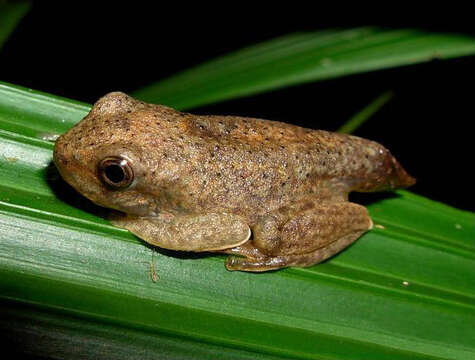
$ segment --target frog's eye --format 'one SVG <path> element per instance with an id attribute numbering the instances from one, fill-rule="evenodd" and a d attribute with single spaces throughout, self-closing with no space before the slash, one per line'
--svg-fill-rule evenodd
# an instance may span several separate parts
<path id="1" fill-rule="evenodd" d="M 123 189 L 129 187 L 132 183 L 134 179 L 134 173 L 129 161 L 122 157 L 106 157 L 100 162 L 98 166 L 98 170 L 99 176 L 104 183 L 110 187 L 114 189 Z"/>

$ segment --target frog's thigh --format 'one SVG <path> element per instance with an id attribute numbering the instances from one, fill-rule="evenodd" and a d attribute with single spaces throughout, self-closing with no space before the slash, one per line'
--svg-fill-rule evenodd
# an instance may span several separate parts
<path id="1" fill-rule="evenodd" d="M 212 214 L 194 215 L 195 214 L 161 216 L 153 217 L 115 216 L 110 219 L 114 225 L 127 229 L 140 238 L 153 245 L 172 250 L 193 251 L 211 251 L 224 249 L 241 245 L 249 239 L 251 232 L 247 224 L 243 218 L 239 216 L 231 214 Z"/>
<path id="2" fill-rule="evenodd" d="M 346 202 L 316 203 L 313 208 L 298 213 L 285 224 L 282 229 L 278 248 L 274 250 L 273 255 L 289 255 L 306 254 L 325 247 L 343 238 L 353 238 L 354 242 L 360 235 L 372 227 L 372 222 L 365 207 L 354 203 Z"/>
<path id="3" fill-rule="evenodd" d="M 234 256 L 229 257 L 226 265 L 229 270 L 254 271 L 266 271 L 291 266 L 298 266 L 302 267 L 314 265 L 330 257 L 344 249 L 356 240 L 366 231 L 372 227 L 372 222 L 365 208 L 354 203 L 340 202 L 342 203 L 322 204 L 317 205 L 312 209 L 301 212 L 287 222 L 282 228 L 278 247 L 273 248 L 273 254 L 264 259 L 239 258 Z"/>

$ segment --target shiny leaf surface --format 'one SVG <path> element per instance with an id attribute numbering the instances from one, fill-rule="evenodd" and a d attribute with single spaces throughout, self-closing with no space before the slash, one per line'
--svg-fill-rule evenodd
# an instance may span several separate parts
<path id="1" fill-rule="evenodd" d="M 0 298 L 4 315 L 0 321 L 3 336 L 24 351 L 47 357 L 74 358 L 90 357 L 140 359 L 156 357 L 202 359 L 226 358 L 233 359 L 369 359 L 472 359 L 475 355 L 474 254 L 475 216 L 404 191 L 385 197 L 368 205 L 376 227 L 343 252 L 321 265 L 303 269 L 298 268 L 260 274 L 229 272 L 224 269 L 224 256 L 176 253 L 152 248 L 126 231 L 114 227 L 101 217 L 102 210 L 82 198 L 62 182 L 51 163 L 53 143 L 43 140 L 47 134 L 64 132 L 87 113 L 90 106 L 2 83 L 0 91 Z"/>

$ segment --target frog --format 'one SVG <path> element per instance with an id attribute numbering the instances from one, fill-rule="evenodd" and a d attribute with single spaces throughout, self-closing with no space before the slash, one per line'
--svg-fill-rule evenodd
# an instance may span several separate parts
<path id="1" fill-rule="evenodd" d="M 196 115 L 179 111 L 167 106 L 146 103 L 121 92 L 112 92 L 99 99 L 84 118 L 55 141 L 53 159 L 61 177 L 78 192 L 96 204 L 111 210 L 110 220 L 113 225 L 126 229 L 151 245 L 170 250 L 227 254 L 226 268 L 231 271 L 261 272 L 289 267 L 307 267 L 320 263 L 345 249 L 374 226 L 366 207 L 349 201 L 350 192 L 388 191 L 413 185 L 415 181 L 385 147 L 379 143 L 356 136 L 306 128 L 282 122 L 240 116 Z"/>

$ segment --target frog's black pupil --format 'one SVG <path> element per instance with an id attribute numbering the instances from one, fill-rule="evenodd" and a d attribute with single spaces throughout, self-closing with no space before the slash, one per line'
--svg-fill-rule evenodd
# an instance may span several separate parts
<path id="1" fill-rule="evenodd" d="M 116 184 L 120 183 L 125 179 L 125 175 L 124 171 L 120 165 L 113 164 L 106 166 L 104 170 L 105 174 L 105 175 L 110 182 Z"/>

